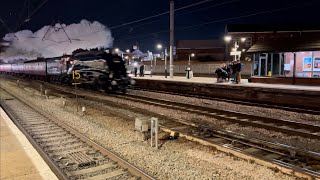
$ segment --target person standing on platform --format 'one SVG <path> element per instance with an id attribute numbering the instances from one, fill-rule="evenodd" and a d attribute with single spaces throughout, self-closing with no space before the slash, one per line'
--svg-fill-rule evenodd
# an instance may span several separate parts
<path id="1" fill-rule="evenodd" d="M 241 71 L 242 67 L 240 66 L 242 66 L 239 60 L 235 62 L 237 63 L 235 65 L 236 77 L 236 84 L 240 83 L 241 81 Z"/>
<path id="2" fill-rule="evenodd" d="M 231 68 L 231 64 L 229 61 L 228 64 L 227 63 L 225 70 L 226 68 L 227 76 L 227 82 L 231 81 L 230 80 Z"/>
<path id="3" fill-rule="evenodd" d="M 140 77 L 144 77 L 144 64 L 142 63 L 140 67 Z"/>
<path id="4" fill-rule="evenodd" d="M 231 66 L 230 64 L 231 77 L 233 78 L 232 82 L 235 83 L 237 78 L 236 77 L 236 71 L 235 67 L 236 69 L 236 65 L 235 61 L 232 61 Z"/>
<path id="5" fill-rule="evenodd" d="M 136 67 L 135 65 L 134 70 L 135 77 L 137 77 L 137 69 L 138 71 L 137 66 Z"/>
<path id="6" fill-rule="evenodd" d="M 240 68 L 239 75 L 239 84 L 241 81 L 241 72 L 243 68 L 243 63 L 240 62 L 240 59 L 239 62 L 240 66 L 239 64 Z"/>

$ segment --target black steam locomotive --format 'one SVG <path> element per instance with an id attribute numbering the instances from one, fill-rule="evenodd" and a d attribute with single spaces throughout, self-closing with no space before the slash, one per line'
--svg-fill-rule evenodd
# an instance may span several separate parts
<path id="1" fill-rule="evenodd" d="M 0 72 L 3 73 L 22 76 L 27 78 L 40 79 L 50 82 L 59 82 L 63 84 L 71 84 L 75 82 L 84 88 L 88 88 L 98 90 L 104 90 L 108 92 L 113 92 L 117 91 L 126 92 L 127 88 L 133 85 L 134 81 L 128 75 L 125 67 L 125 63 L 120 56 L 102 51 L 85 51 L 76 53 L 72 55 L 65 55 L 60 57 L 48 58 L 39 58 L 35 60 L 27 61 L 22 63 L 6 64 L 0 64 Z"/>

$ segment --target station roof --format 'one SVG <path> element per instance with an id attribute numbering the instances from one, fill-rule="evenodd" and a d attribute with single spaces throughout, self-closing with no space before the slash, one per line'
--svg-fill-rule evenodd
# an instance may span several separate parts
<path id="1" fill-rule="evenodd" d="M 225 46 L 224 42 L 221 40 L 215 39 L 217 40 L 178 40 L 177 43 L 177 49 L 207 49 L 220 48 L 224 48 Z"/>
<path id="2" fill-rule="evenodd" d="M 264 41 L 260 41 L 255 44 L 250 48 L 249 48 L 247 52 L 250 53 L 255 53 L 274 52 L 289 52 L 310 51 L 315 51 L 320 50 L 320 38 L 316 38 L 312 39 L 308 38 L 309 39 L 303 38 L 290 38 L 288 39 L 269 39 Z"/>
<path id="3" fill-rule="evenodd" d="M 144 53 L 138 49 L 134 50 L 131 54 L 138 57 L 143 57 L 144 55 Z"/>
<path id="4" fill-rule="evenodd" d="M 300 23 L 296 23 L 294 24 L 228 24 L 226 27 L 226 31 L 229 33 L 248 33 L 267 32 L 305 32 L 316 31 L 320 32 L 320 24 L 312 24 Z"/>

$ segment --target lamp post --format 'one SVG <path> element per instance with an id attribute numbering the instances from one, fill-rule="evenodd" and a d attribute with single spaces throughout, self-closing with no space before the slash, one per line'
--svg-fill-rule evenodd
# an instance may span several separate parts
<path id="1" fill-rule="evenodd" d="M 166 47 L 165 50 L 164 54 L 165 66 L 165 78 L 167 78 L 167 58 L 166 57 L 167 51 Z M 157 44 L 157 49 L 161 50 L 163 47 L 161 44 Z"/>
<path id="2" fill-rule="evenodd" d="M 189 59 L 188 66 L 190 67 L 191 56 L 192 57 L 196 56 L 194 55 L 196 54 L 193 53 L 189 54 Z"/>
<path id="3" fill-rule="evenodd" d="M 230 56 L 229 51 L 229 44 L 232 38 L 231 36 L 226 36 L 225 35 L 224 40 L 226 43 L 226 51 L 225 56 L 226 60 L 229 59 Z"/>
<path id="4" fill-rule="evenodd" d="M 130 50 L 128 48 L 126 51 L 126 55 L 125 59 L 129 60 L 128 61 L 128 66 L 130 63 Z"/>
<path id="5" fill-rule="evenodd" d="M 234 53 L 234 59 L 236 62 L 237 58 L 237 53 L 236 55 L 237 50 L 239 47 L 239 42 L 235 41 L 234 44 L 234 48 L 232 48 L 232 50 Z M 224 39 L 226 43 L 229 43 L 232 39 L 232 37 L 230 36 L 225 36 Z M 243 43 L 247 40 L 246 39 L 245 37 L 241 37 L 240 39 L 241 43 Z M 243 53 L 245 51 L 243 50 L 242 50 Z M 238 55 L 241 56 L 241 55 L 242 54 Z M 227 47 L 228 49 L 228 44 Z M 240 52 L 241 54 L 241 50 Z M 227 51 L 228 53 L 228 50 Z"/>
<path id="6" fill-rule="evenodd" d="M 115 48 L 115 52 L 118 54 L 120 51 L 120 49 L 119 48 Z M 123 60 L 123 52 L 121 52 L 121 57 Z"/>
<path id="7" fill-rule="evenodd" d="M 191 65 L 190 67 L 191 57 L 194 57 L 195 55 L 196 54 L 192 53 L 190 55 L 189 53 L 189 58 L 188 65 L 186 69 L 186 73 L 188 73 L 186 75 L 187 79 L 190 79 Z"/>
<path id="8" fill-rule="evenodd" d="M 125 58 L 128 62 L 128 66 L 129 64 L 129 57 L 127 56 L 125 56 Z"/>
<path id="9" fill-rule="evenodd" d="M 170 77 L 172 80 L 173 76 L 174 67 L 173 64 L 173 59 L 174 43 L 174 0 L 170 0 Z"/>

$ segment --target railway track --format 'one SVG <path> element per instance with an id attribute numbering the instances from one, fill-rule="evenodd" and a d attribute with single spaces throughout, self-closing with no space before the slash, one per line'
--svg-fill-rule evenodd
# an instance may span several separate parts
<path id="1" fill-rule="evenodd" d="M 59 179 L 128 179 L 132 180 L 137 179 L 155 179 L 113 153 L 97 144 L 65 124 L 59 121 L 25 101 L 24 99 L 18 96 L 11 94 L 12 98 L 7 98 L 0 101 L 1 106 L 40 154 L 44 159 Z"/>
<path id="2" fill-rule="evenodd" d="M 182 96 L 187 97 L 192 97 L 202 99 L 218 101 L 226 102 L 230 103 L 239 104 L 243 105 L 260 107 L 276 109 L 280 109 L 293 112 L 310 114 L 317 115 L 319 115 L 320 114 L 320 110 L 316 109 L 306 108 L 292 106 L 282 105 L 278 105 L 267 103 L 248 101 L 239 100 L 222 98 L 218 97 L 209 97 L 204 94 L 202 95 L 198 95 L 182 93 L 166 91 L 162 91 L 150 89 L 148 89 L 137 87 L 135 87 L 131 90 L 143 91 L 150 92 L 161 93 L 165 94 Z"/>
<path id="3" fill-rule="evenodd" d="M 184 137 L 190 140 L 195 141 L 208 146 L 212 146 L 223 152 L 229 153 L 231 155 L 245 159 L 251 162 L 257 162 L 273 169 L 277 172 L 278 171 L 289 174 L 294 175 L 298 177 L 310 179 L 320 179 L 320 153 L 300 149 L 283 144 L 270 142 L 252 138 L 248 138 L 243 135 L 217 129 L 204 125 L 195 125 L 189 124 L 178 119 L 174 119 L 162 119 L 160 125 L 162 130 L 173 133 L 178 133 L 180 137 Z"/>
<path id="4" fill-rule="evenodd" d="M 87 92 L 84 96 L 85 99 L 103 103 L 109 106 L 123 108 L 132 111 L 158 117 L 161 129 L 168 132 L 174 132 L 191 140 L 199 142 L 203 144 L 216 147 L 219 150 L 229 153 L 234 156 L 249 160 L 251 162 L 256 162 L 267 166 L 274 169 L 275 171 L 279 171 L 299 177 L 311 179 L 320 179 L 320 153 L 305 150 L 283 144 L 275 143 L 253 138 L 249 138 L 243 135 L 227 131 L 217 129 L 207 124 L 192 124 L 180 119 L 176 119 L 155 113 L 149 112 L 143 109 L 127 106 L 106 100 L 100 96 L 97 96 L 98 92 Z M 68 87 L 64 88 L 58 88 L 61 93 L 66 92 L 70 93 Z M 49 85 L 53 90 L 57 87 Z M 97 108 L 103 111 L 103 107 L 95 107 Z M 133 98 L 127 96 L 124 98 Z M 138 99 L 132 99 L 135 101 Z"/>
<path id="5" fill-rule="evenodd" d="M 320 139 L 320 126 L 303 123 L 294 121 L 278 119 L 271 118 L 267 117 L 263 117 L 242 112 L 237 112 L 230 110 L 223 110 L 217 109 L 210 107 L 199 106 L 176 102 L 162 99 L 143 96 L 126 94 L 126 95 L 120 94 L 122 95 L 113 94 L 112 97 L 116 97 L 120 99 L 152 105 L 170 109 L 173 109 L 186 112 L 205 116 L 214 118 L 220 120 L 226 121 L 232 123 L 237 123 L 243 126 L 251 126 L 284 133 L 289 135 L 300 136 L 308 138 L 316 139 Z M 70 92 L 71 87 L 58 87 L 55 85 L 49 84 L 45 84 L 45 86 L 54 90 L 57 95 L 62 94 L 66 96 L 73 97 L 75 96 L 73 92 Z M 100 99 L 96 97 L 96 93 L 105 96 L 105 93 L 100 93 L 96 91 L 88 91 L 84 93 L 83 91 L 79 91 L 78 96 L 99 101 Z M 28 86 L 31 86 L 38 89 L 37 85 L 32 85 L 28 84 Z"/>
<path id="6" fill-rule="evenodd" d="M 117 107 L 140 113 L 152 115 L 158 117 L 161 129 L 165 131 L 177 133 L 181 136 L 191 140 L 199 142 L 203 144 L 216 147 L 217 149 L 248 160 L 251 162 L 256 162 L 267 166 L 274 169 L 276 171 L 281 171 L 288 174 L 293 174 L 298 177 L 313 179 L 320 178 L 320 153 L 305 150 L 283 144 L 266 141 L 247 137 L 243 135 L 227 131 L 216 129 L 209 125 L 203 124 L 193 124 L 180 119 L 177 119 L 163 115 L 147 113 L 145 109 L 141 109 L 134 107 L 125 106 L 109 101 L 103 99 L 98 96 L 94 97 L 90 95 L 97 92 L 90 92 L 86 94 L 85 99 L 103 103 L 113 107 Z M 103 108 L 95 107 L 99 109 L 103 112 Z M 61 92 L 64 91 L 59 88 Z"/>
<path id="7" fill-rule="evenodd" d="M 280 132 L 285 133 L 291 135 L 296 135 L 305 137 L 309 138 L 320 139 L 320 126 L 313 125 L 286 120 L 276 119 L 254 115 L 228 110 L 221 110 L 213 108 L 206 107 L 193 105 L 166 100 L 142 96 L 132 95 L 126 95 L 116 96 L 119 98 L 136 102 L 158 106 L 166 108 L 178 110 L 195 114 L 202 115 L 238 124 L 262 128 L 266 129 Z"/>
<path id="8" fill-rule="evenodd" d="M 251 106 L 268 108 L 285 110 L 291 112 L 303 113 L 308 114 L 318 115 L 320 114 L 320 110 L 313 108 L 307 107 L 309 108 L 297 107 L 293 106 L 295 105 L 290 106 L 286 105 L 280 105 L 268 103 L 249 101 L 238 100 L 234 99 L 230 99 L 218 97 L 209 97 L 205 95 L 207 94 L 200 95 L 190 94 L 175 92 L 167 91 L 163 91 L 138 87 L 133 87 L 132 90 L 135 91 L 142 91 L 160 93 L 180 96 L 197 98 L 202 99 L 218 101 L 244 105 Z M 12 77 L 6 76 L 8 78 L 17 79 L 16 77 Z"/>

